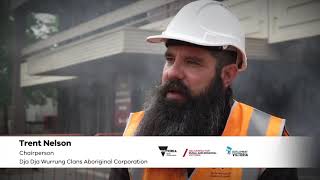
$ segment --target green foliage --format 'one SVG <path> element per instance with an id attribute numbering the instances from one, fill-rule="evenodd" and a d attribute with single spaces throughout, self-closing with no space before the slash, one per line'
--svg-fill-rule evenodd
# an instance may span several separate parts
<path id="1" fill-rule="evenodd" d="M 57 16 L 53 14 L 43 13 L 38 13 L 32 12 L 31 14 L 26 17 L 27 22 L 26 33 L 27 42 L 30 44 L 34 43 L 39 40 L 45 39 L 47 38 L 58 31 L 59 23 L 58 19 L 59 20 Z M 25 97 L 26 105 L 26 106 L 31 105 L 44 105 L 47 103 L 47 99 L 50 98 L 54 100 L 55 101 L 57 97 L 56 89 L 50 86 L 46 85 L 43 85 L 39 86 L 35 86 L 23 88 L 23 92 Z"/>
<path id="2" fill-rule="evenodd" d="M 27 36 L 27 40 L 29 43 L 33 43 L 39 40 L 47 39 L 47 38 L 53 34 L 58 32 L 59 30 L 59 19 L 57 15 L 46 13 L 37 13 L 33 12 L 27 16 L 27 27 L 25 31 Z"/>
<path id="3" fill-rule="evenodd" d="M 3 10 L 0 14 L 5 14 L 0 16 L 0 74 L 0 108 L 10 105 L 11 95 L 11 63 L 9 51 L 11 41 L 10 37 L 14 34 L 10 34 L 12 26 L 11 24 L 14 23 L 14 18 L 9 18 L 8 14 L 3 13 Z M 56 99 L 56 89 L 51 87 L 45 86 L 37 86 L 33 87 L 29 87 L 23 88 L 23 93 L 25 97 L 26 106 L 30 105 L 42 105 L 46 104 L 47 97 L 48 98 Z M 57 22 L 53 22 L 53 27 L 49 26 L 49 30 L 47 34 L 46 33 L 40 34 L 43 36 L 51 33 L 56 32 L 55 27 Z M 34 41 L 33 42 L 41 37 L 36 37 L 36 35 L 32 35 L 31 37 L 26 36 Z M 31 24 L 29 28 L 30 30 Z"/>

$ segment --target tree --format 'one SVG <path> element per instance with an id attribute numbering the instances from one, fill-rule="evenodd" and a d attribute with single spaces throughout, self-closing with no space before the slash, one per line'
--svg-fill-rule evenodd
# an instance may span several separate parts
<path id="1" fill-rule="evenodd" d="M 8 48 L 9 42 L 9 38 L 8 40 L 10 30 L 9 21 L 9 16 L 8 11 L 3 3 L 4 2 L 1 2 L 0 11 L 0 40 L 0 107 L 8 106 L 10 102 L 10 71 L 11 73 L 9 54 L 9 46 Z"/>
<path id="2" fill-rule="evenodd" d="M 1 19 L 0 30 L 0 34 L 1 32 L 0 39 L 0 107 L 8 106 L 10 102 L 10 66 L 8 48 L 7 43 L 8 45 L 8 39 L 6 39 L 6 29 L 3 21 Z"/>
<path id="3" fill-rule="evenodd" d="M 11 91 L 11 70 L 9 54 L 9 49 L 10 39 L 7 37 L 10 37 L 10 21 L 9 16 L 8 1 L 1 1 L 0 4 L 0 58 L 0 110 L 1 114 L 5 116 L 0 117 L 0 119 L 2 126 L 0 127 L 4 127 L 3 124 L 6 124 L 7 120 L 7 114 L 9 105 L 11 100 L 11 95 L 10 97 Z M 4 129 L 0 129 L 1 132 L 5 131 Z"/>
<path id="4" fill-rule="evenodd" d="M 7 124 L 8 118 L 8 110 L 10 106 L 13 102 L 12 101 L 12 86 L 15 80 L 12 75 L 13 71 L 13 62 L 11 54 L 11 50 L 16 46 L 10 46 L 15 40 L 14 27 L 15 21 L 14 17 L 10 16 L 9 1 L 0 1 L 0 68 L 0 115 L 4 113 L 4 117 L 0 117 L 0 127 L 3 127 L 3 124 Z M 27 38 L 29 43 L 33 43 L 38 40 L 45 39 L 51 34 L 57 32 L 58 30 L 57 26 L 58 22 L 55 16 L 49 14 L 39 13 L 32 13 L 30 18 L 32 22 L 30 24 L 26 29 Z M 45 105 L 48 97 L 55 99 L 56 95 L 56 90 L 49 87 L 37 86 L 35 87 L 23 88 L 23 93 L 25 97 L 26 103 L 25 105 Z M 20 72 L 14 76 L 20 77 Z M 13 115 L 15 116 L 16 111 L 12 111 Z M 5 130 L 0 129 L 0 134 Z"/>
<path id="5" fill-rule="evenodd" d="M 36 42 L 40 40 L 46 39 L 49 37 L 53 34 L 58 32 L 59 28 L 59 21 L 58 16 L 54 15 L 55 14 L 43 13 L 39 13 L 33 12 L 27 16 L 27 26 L 25 31 L 28 44 L 31 44 Z M 57 97 L 56 90 L 54 87 L 40 85 L 42 86 L 35 86 L 24 88 L 23 92 L 26 97 L 25 99 L 26 101 L 26 106 L 31 105 L 44 105 L 47 103 L 47 99 L 50 98 L 55 101 Z"/>

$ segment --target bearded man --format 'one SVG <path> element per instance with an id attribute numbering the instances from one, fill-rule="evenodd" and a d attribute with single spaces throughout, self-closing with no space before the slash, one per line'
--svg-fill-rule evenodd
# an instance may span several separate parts
<path id="1" fill-rule="evenodd" d="M 130 115 L 124 136 L 247 136 L 276 136 L 287 135 L 284 126 L 285 120 L 268 114 L 233 99 L 231 86 L 240 71 L 244 71 L 247 66 L 247 59 L 245 51 L 245 38 L 237 18 L 226 8 L 220 3 L 210 0 L 199 0 L 191 3 L 182 8 L 169 24 L 167 28 L 161 35 L 147 37 L 147 42 L 158 43 L 163 42 L 167 48 L 165 55 L 165 64 L 163 69 L 161 83 L 154 91 L 151 97 L 146 104 L 144 111 L 137 112 Z M 206 168 L 186 169 L 180 168 L 168 169 L 164 168 L 160 169 L 125 169 L 112 169 L 109 179 L 141 179 L 148 180 L 159 179 L 163 180 L 188 179 L 196 180 L 209 179 L 239 180 L 264 179 L 297 179 L 296 169 L 251 169 L 229 168 Z"/>

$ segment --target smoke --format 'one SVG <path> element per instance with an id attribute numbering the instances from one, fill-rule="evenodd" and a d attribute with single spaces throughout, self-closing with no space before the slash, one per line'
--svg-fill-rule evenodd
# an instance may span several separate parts
<path id="1" fill-rule="evenodd" d="M 291 135 L 303 135 L 316 136 L 320 134 L 320 124 L 317 113 L 320 105 L 320 70 L 319 72 L 320 63 L 317 58 L 320 57 L 320 37 L 314 37 L 312 38 L 304 39 L 282 43 L 275 45 L 281 54 L 281 59 L 274 61 L 266 61 L 250 59 L 247 71 L 241 74 L 234 85 L 234 91 L 238 99 L 274 115 L 287 119 L 287 127 Z"/>

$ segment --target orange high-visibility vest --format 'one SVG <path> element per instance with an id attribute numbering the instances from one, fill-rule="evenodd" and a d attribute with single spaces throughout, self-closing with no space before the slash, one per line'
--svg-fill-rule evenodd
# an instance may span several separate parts
<path id="1" fill-rule="evenodd" d="M 278 118 L 274 116 L 265 113 L 245 104 L 235 101 L 232 107 L 224 130 L 222 136 L 281 136 L 284 130 L 285 119 Z M 190 177 L 188 177 L 185 169 L 175 168 L 139 168 L 129 169 L 130 179 L 133 180 L 204 180 L 257 180 L 262 173 L 263 169 L 230 168 L 195 168 Z M 144 115 L 144 111 L 133 113 L 130 114 L 124 134 L 124 136 L 133 136 L 138 126 Z"/>

